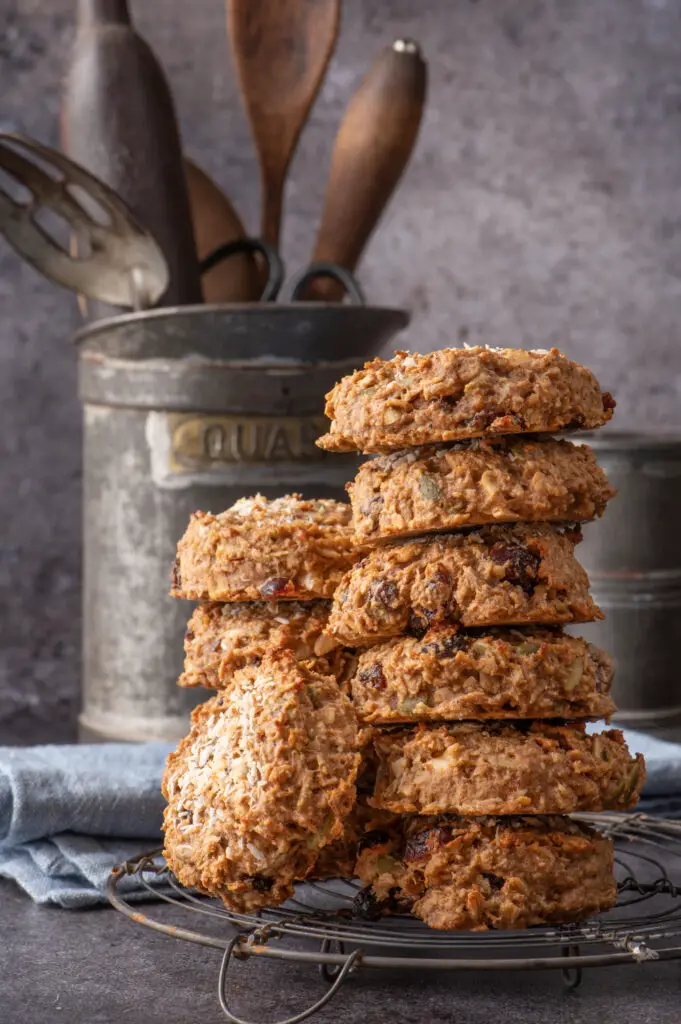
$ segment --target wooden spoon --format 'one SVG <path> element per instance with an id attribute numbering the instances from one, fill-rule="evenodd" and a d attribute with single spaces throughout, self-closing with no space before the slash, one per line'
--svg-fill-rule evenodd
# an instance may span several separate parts
<path id="1" fill-rule="evenodd" d="M 314 261 L 333 261 L 350 270 L 354 270 L 412 154 L 422 119 L 427 89 L 427 66 L 416 43 L 399 39 L 381 52 L 350 101 L 338 132 L 332 159 L 324 206 L 313 257 Z M 337 301 L 343 293 L 339 283 L 329 279 L 318 279 L 306 289 L 305 297 L 325 301 Z"/>
<path id="2" fill-rule="evenodd" d="M 259 161 L 262 193 L 261 236 L 269 243 L 278 248 L 285 178 L 302 129 L 318 91 L 337 39 L 340 13 L 340 0 L 227 0 L 228 26 L 237 74 Z"/>
<path id="3" fill-rule="evenodd" d="M 244 227 L 230 200 L 215 182 L 191 160 L 185 157 L 184 164 L 188 188 L 197 254 L 200 260 L 223 244 L 247 236 Z M 260 295 L 259 270 L 251 252 L 232 256 L 203 275 L 201 280 L 204 301 L 208 303 L 228 303 L 256 301 Z"/>

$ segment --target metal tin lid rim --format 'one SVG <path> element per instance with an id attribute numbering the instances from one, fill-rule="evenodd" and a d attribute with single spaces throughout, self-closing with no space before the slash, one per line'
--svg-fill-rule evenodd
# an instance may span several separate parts
<path id="1" fill-rule="evenodd" d="M 234 359 L 251 363 L 258 359 L 261 366 L 291 360 L 309 364 L 337 362 L 351 358 L 358 364 L 380 351 L 409 321 L 408 312 L 363 306 L 329 306 L 302 303 L 288 306 L 264 303 L 240 305 L 211 305 L 176 307 L 113 317 L 83 328 L 75 335 L 80 357 L 99 351 L 103 356 L 142 362 L 154 358 L 187 364 L 192 355 L 219 361 Z"/>
<path id="2" fill-rule="evenodd" d="M 263 303 L 259 302 L 224 304 L 203 304 L 163 307 L 133 312 L 128 312 L 103 319 L 79 328 L 74 334 L 72 340 L 74 344 L 80 345 L 102 332 L 117 327 L 149 321 L 156 321 L 194 313 L 198 315 L 205 315 L 219 313 L 241 313 L 247 315 L 257 313 L 268 316 L 289 315 L 291 311 L 306 311 L 309 315 L 314 310 L 325 312 L 333 311 L 342 315 L 348 314 L 356 317 L 359 312 L 367 312 L 389 316 L 402 320 L 404 327 L 410 322 L 410 314 L 408 310 L 396 307 L 386 307 L 369 305 L 361 306 L 342 303 L 325 303 L 301 301 L 293 303 Z"/>

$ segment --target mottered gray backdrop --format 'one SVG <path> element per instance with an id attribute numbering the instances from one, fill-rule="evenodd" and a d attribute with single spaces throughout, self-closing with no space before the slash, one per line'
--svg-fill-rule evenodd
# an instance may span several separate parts
<path id="1" fill-rule="evenodd" d="M 430 93 L 426 117 L 413 161 L 363 261 L 360 275 L 372 302 L 411 307 L 414 322 L 402 344 L 424 350 L 460 342 L 543 347 L 555 344 L 590 366 L 618 399 L 617 424 L 632 429 L 681 429 L 681 355 L 678 320 L 681 292 L 681 4 L 667 0 L 345 0 L 340 43 L 294 161 L 287 190 L 283 250 L 291 268 L 309 259 L 333 136 L 346 103 L 378 49 L 400 36 L 419 40 L 430 65 Z M 74 299 L 36 276 L 0 240 L 0 741 L 59 740 L 73 736 L 78 697 L 80 626 L 80 426 L 75 361 L 68 339 L 78 320 Z M 132 0 L 136 22 L 163 61 L 173 87 L 186 150 L 227 190 L 252 232 L 258 227 L 257 170 L 227 48 L 223 0 Z M 60 81 L 73 33 L 73 0 L 0 0 L 0 125 L 56 144 Z"/>

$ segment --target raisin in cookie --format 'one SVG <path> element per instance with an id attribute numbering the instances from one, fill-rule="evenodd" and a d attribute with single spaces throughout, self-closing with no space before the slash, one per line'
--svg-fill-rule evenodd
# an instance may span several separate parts
<path id="1" fill-rule="evenodd" d="M 374 794 L 369 803 L 377 808 L 395 813 L 431 814 L 452 813 L 469 815 L 564 814 L 580 811 L 627 810 L 636 804 L 645 776 L 644 758 L 639 754 L 632 758 L 620 730 L 611 730 L 589 736 L 583 724 L 521 723 L 469 723 L 375 732 L 373 741 L 378 763 Z"/>
<path id="2" fill-rule="evenodd" d="M 194 513 L 185 534 L 179 542 L 173 576 L 172 596 L 194 600 L 223 602 L 294 599 L 310 599 L 331 597 L 342 575 L 354 561 L 350 505 L 332 500 L 304 500 L 300 495 L 294 494 L 269 501 L 261 495 L 240 499 L 232 507 L 217 515 L 201 512 Z"/>
<path id="3" fill-rule="evenodd" d="M 313 660 L 319 673 L 342 676 L 346 658 L 342 649 L 331 639 L 323 635 L 331 605 L 330 601 L 319 600 L 308 602 L 287 601 L 275 602 L 210 603 L 198 605 L 190 619 L 185 637 L 185 658 L 184 671 L 178 682 L 181 687 L 202 686 L 222 691 L 230 686 L 237 671 L 249 665 L 259 665 L 269 650 L 283 647 L 291 651 L 298 661 Z"/>
<path id="4" fill-rule="evenodd" d="M 467 349 L 445 349 L 426 354 L 399 352 L 389 361 L 376 358 L 337 384 L 326 397 L 326 415 L 331 421 L 330 431 L 316 442 L 328 451 L 388 452 L 408 447 L 487 435 L 553 432 L 569 428 L 596 428 L 610 420 L 615 403 L 588 369 L 567 359 L 555 348 L 548 351 L 475 347 Z"/>
<path id="5" fill-rule="evenodd" d="M 470 818 L 447 816 L 405 819 L 402 827 L 375 831 L 364 835 L 356 872 L 366 887 L 355 900 L 356 914 L 366 916 L 408 911 L 433 928 L 459 930 L 516 929 L 533 925 L 567 923 L 582 920 L 612 907 L 616 899 L 613 842 L 590 827 L 561 816 L 538 817 Z"/>
<path id="6" fill-rule="evenodd" d="M 548 624 L 591 621 L 603 617 L 589 594 L 588 576 L 574 557 L 574 546 L 582 538 L 577 530 L 546 525 L 519 524 L 512 526 L 488 526 L 465 533 L 437 535 L 378 547 L 353 567 L 339 583 L 328 625 L 328 632 L 346 646 L 365 646 L 406 632 L 423 633 L 429 626 L 458 622 L 467 627 L 529 623 Z"/>
<path id="7" fill-rule="evenodd" d="M 347 485 L 353 510 L 353 524 L 357 541 L 363 545 L 393 538 L 496 522 L 535 521 L 586 521 L 601 515 L 615 493 L 590 448 L 563 440 L 503 439 L 476 439 L 451 446 L 418 448 L 368 460 L 361 466 L 353 483 Z"/>
<path id="8" fill-rule="evenodd" d="M 305 878 L 313 869 L 321 848 L 344 835 L 345 823 L 356 802 L 356 779 L 360 763 L 358 727 L 352 706 L 333 678 L 319 675 L 295 660 L 291 652 L 279 651 L 267 656 L 260 666 L 243 669 L 225 694 L 217 695 L 193 711 L 191 732 L 168 759 L 162 790 L 168 802 L 164 817 L 165 857 L 181 883 L 221 897 L 229 908 L 241 912 L 278 904 L 293 894 L 293 880 Z"/>
<path id="9" fill-rule="evenodd" d="M 430 629 L 422 638 L 401 637 L 374 646 L 361 653 L 350 686 L 359 721 L 378 723 L 455 720 L 554 718 L 608 719 L 616 709 L 609 693 L 614 673 L 612 659 L 603 651 L 579 637 L 567 635 L 562 630 L 528 626 L 524 629 L 500 628 L 469 632 L 452 625 Z"/>

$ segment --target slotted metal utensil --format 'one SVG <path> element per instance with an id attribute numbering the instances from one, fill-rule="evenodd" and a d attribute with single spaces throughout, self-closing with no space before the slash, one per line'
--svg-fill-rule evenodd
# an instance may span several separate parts
<path id="1" fill-rule="evenodd" d="M 79 165 L 52 148 L 22 135 L 0 132 L 0 204 L 0 230 L 15 249 L 40 272 L 54 282 L 95 300 L 139 310 L 153 306 L 165 292 L 169 279 L 168 266 L 159 245 L 147 230 L 138 222 L 115 192 Z M 51 215 L 77 237 L 77 256 L 44 225 Z"/>

